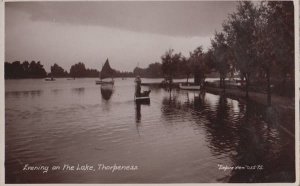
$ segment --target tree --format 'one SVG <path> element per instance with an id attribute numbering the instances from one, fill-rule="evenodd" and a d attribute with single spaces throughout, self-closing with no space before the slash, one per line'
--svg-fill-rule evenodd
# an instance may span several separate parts
<path id="1" fill-rule="evenodd" d="M 76 64 L 71 66 L 70 71 L 70 76 L 75 78 L 78 77 L 85 77 L 86 75 L 86 70 L 85 65 L 81 62 L 80 62 Z"/>
<path id="2" fill-rule="evenodd" d="M 190 56 L 189 60 L 191 63 L 192 69 L 194 76 L 194 82 L 196 85 L 200 85 L 203 86 L 204 84 L 205 79 L 205 75 L 207 72 L 207 67 L 205 63 L 204 62 L 204 55 L 202 46 L 198 46 L 191 54 L 190 52 Z"/>
<path id="3" fill-rule="evenodd" d="M 12 78 L 22 78 L 23 74 L 23 69 L 21 65 L 20 61 L 15 61 L 11 64 L 12 72 Z"/>
<path id="4" fill-rule="evenodd" d="M 208 69 L 208 71 L 212 71 L 211 70 L 216 68 L 215 66 L 215 62 L 213 54 L 213 49 L 211 48 L 205 53 L 204 54 L 204 62 Z"/>
<path id="5" fill-rule="evenodd" d="M 229 46 L 232 50 L 236 61 L 236 65 L 240 72 L 241 78 L 246 80 L 246 97 L 248 97 L 248 89 L 250 82 L 251 75 L 255 72 L 257 63 L 255 43 L 255 39 L 256 25 L 255 25 L 258 13 L 257 9 L 252 2 L 248 1 L 241 1 L 237 7 L 237 12 L 230 15 L 228 20 L 223 24 L 223 28 L 226 35 L 227 42 Z"/>
<path id="6" fill-rule="evenodd" d="M 275 68 L 279 70 L 280 77 L 278 78 L 282 80 L 281 87 L 283 88 L 280 90 L 294 89 L 294 82 L 290 81 L 294 78 L 294 7 L 292 1 L 275 1 L 269 2 L 263 2 L 261 5 L 262 14 L 261 19 L 264 20 L 264 28 L 263 33 L 267 37 L 263 40 L 263 46 L 267 46 L 264 54 L 271 54 L 272 63 L 273 69 Z M 286 91 L 289 93 L 295 91 Z"/>
<path id="7" fill-rule="evenodd" d="M 28 61 L 24 61 L 22 64 L 23 73 L 22 78 L 26 78 L 30 77 L 29 70 L 29 62 Z"/>
<path id="8" fill-rule="evenodd" d="M 32 61 L 29 65 L 28 61 L 24 61 L 23 63 L 20 63 L 20 61 L 15 61 L 12 63 L 5 62 L 5 78 L 42 78 L 46 77 L 47 74 L 45 70 L 42 65 L 38 62 Z"/>
<path id="9" fill-rule="evenodd" d="M 68 73 L 61 67 L 55 63 L 52 67 L 51 65 L 51 76 L 56 77 L 64 77 L 68 76 Z"/>
<path id="10" fill-rule="evenodd" d="M 182 56 L 181 53 L 177 53 L 173 54 L 174 50 L 173 49 L 169 49 L 169 50 L 165 52 L 165 54 L 161 57 L 162 63 L 162 71 L 163 73 L 170 82 L 172 82 L 173 79 L 175 74 L 178 72 L 178 65 L 180 61 Z"/>
<path id="11" fill-rule="evenodd" d="M 86 69 L 86 76 L 89 77 L 99 77 L 99 73 L 100 73 L 98 70 L 94 69 Z"/>
<path id="12" fill-rule="evenodd" d="M 163 77 L 162 69 L 162 65 L 160 63 L 156 62 L 155 63 L 149 64 L 150 65 L 146 68 L 135 67 L 133 71 L 133 73 L 135 76 L 139 75 L 141 77 L 154 78 Z"/>
<path id="13" fill-rule="evenodd" d="M 43 69 L 43 65 L 40 64 L 40 61 L 36 62 L 35 61 L 31 61 L 31 63 L 29 65 L 29 70 L 30 78 L 43 78 L 47 76 L 47 74 L 44 68 Z"/>
<path id="14" fill-rule="evenodd" d="M 160 63 L 156 62 L 151 64 L 150 64 L 146 70 L 148 78 L 149 77 L 156 77 L 154 78 L 162 77 L 162 72 L 161 67 L 162 65 Z"/>
<path id="15" fill-rule="evenodd" d="M 4 71 L 5 75 L 5 79 L 13 78 L 12 77 L 12 71 L 13 71 L 11 63 L 7 62 L 5 62 L 5 66 L 4 69 L 5 67 Z"/>
<path id="16" fill-rule="evenodd" d="M 192 75 L 193 71 L 192 63 L 191 60 L 186 58 L 187 57 L 182 57 L 182 58 L 179 63 L 179 67 L 181 71 L 186 77 L 186 83 L 188 84 L 189 77 Z"/>
<path id="17" fill-rule="evenodd" d="M 214 61 L 214 65 L 217 71 L 219 72 L 220 76 L 220 86 L 225 92 L 225 80 L 228 73 L 230 69 L 230 65 L 231 57 L 230 53 L 231 53 L 230 49 L 226 41 L 224 34 L 222 32 L 220 33 L 215 33 L 214 39 L 212 41 L 211 39 L 212 49 L 212 57 Z"/>

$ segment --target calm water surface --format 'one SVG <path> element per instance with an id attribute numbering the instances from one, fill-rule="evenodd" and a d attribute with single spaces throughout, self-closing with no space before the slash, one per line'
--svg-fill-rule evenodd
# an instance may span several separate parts
<path id="1" fill-rule="evenodd" d="M 5 80 L 5 130 L 6 138 L 5 148 L 6 183 L 145 183 L 206 182 L 293 182 L 295 177 L 294 156 L 294 139 L 279 129 L 278 125 L 265 122 L 264 117 L 266 109 L 254 103 L 241 102 L 213 94 L 175 90 L 171 93 L 163 89 L 156 89 L 152 88 L 150 104 L 137 104 L 133 101 L 134 89 L 134 80 L 129 78 L 125 80 L 116 79 L 113 92 L 101 91 L 100 86 L 95 84 L 95 79 L 75 79 L 74 80 L 58 79 L 54 82 L 47 82 L 43 80 Z M 138 171 L 88 171 L 49 171 L 45 174 L 40 171 L 22 171 L 25 164 L 50 166 L 67 164 L 74 165 L 91 165 L 104 164 L 108 166 L 117 165 L 133 165 L 138 167 Z M 263 170 L 219 170 L 218 165 L 231 166 L 247 166 L 261 165 Z M 144 78 L 143 82 L 159 81 Z"/>

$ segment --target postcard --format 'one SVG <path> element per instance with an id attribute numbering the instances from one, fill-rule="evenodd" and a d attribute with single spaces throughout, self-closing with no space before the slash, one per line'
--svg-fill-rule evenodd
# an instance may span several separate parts
<path id="1" fill-rule="evenodd" d="M 14 1 L 3 2 L 4 14 L 4 86 L 4 184 L 119 184 L 222 183 L 283 183 L 296 185 L 298 178 L 298 140 L 299 98 L 297 78 L 299 65 L 298 52 L 295 47 L 299 45 L 298 16 L 298 3 L 291 1 Z"/>

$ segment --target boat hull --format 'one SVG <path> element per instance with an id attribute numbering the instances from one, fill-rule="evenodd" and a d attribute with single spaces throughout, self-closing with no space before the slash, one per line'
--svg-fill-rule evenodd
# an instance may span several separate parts
<path id="1" fill-rule="evenodd" d="M 144 103 L 149 104 L 150 102 L 150 97 L 135 97 L 135 102 L 138 103 Z"/>
<path id="2" fill-rule="evenodd" d="M 109 84 L 114 85 L 114 81 L 106 81 L 98 80 L 97 79 L 96 84 L 101 85 Z"/>
<path id="3" fill-rule="evenodd" d="M 179 84 L 179 88 L 183 90 L 200 90 L 200 85 L 190 85 L 186 86 L 181 84 Z"/>
<path id="4" fill-rule="evenodd" d="M 46 81 L 57 81 L 55 79 L 45 78 L 47 79 L 43 79 Z"/>

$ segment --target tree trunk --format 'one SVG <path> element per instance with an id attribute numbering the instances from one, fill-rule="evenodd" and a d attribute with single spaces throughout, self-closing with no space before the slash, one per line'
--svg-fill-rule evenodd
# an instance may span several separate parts
<path id="1" fill-rule="evenodd" d="M 187 85 L 188 83 L 189 75 L 187 75 Z"/>
<path id="2" fill-rule="evenodd" d="M 219 76 L 220 74 L 220 78 L 219 87 L 222 88 L 222 77 L 220 72 Z"/>
<path id="3" fill-rule="evenodd" d="M 271 104 L 271 89 L 270 85 L 271 87 L 270 82 L 270 70 L 268 69 L 266 73 L 267 77 L 267 103 L 269 107 Z"/>
<path id="4" fill-rule="evenodd" d="M 249 82 L 249 77 L 246 76 L 245 78 L 246 82 L 246 88 L 245 86 L 246 90 L 246 98 L 250 97 L 249 96 L 248 92 Z"/>
<path id="5" fill-rule="evenodd" d="M 225 87 L 226 85 L 225 78 L 223 78 L 223 92 L 225 92 Z"/>
<path id="6" fill-rule="evenodd" d="M 284 96 L 286 95 L 286 75 L 284 75 L 282 79 L 283 79 L 282 82 L 282 89 L 280 93 L 283 97 Z"/>

